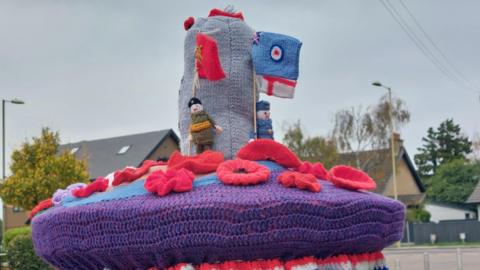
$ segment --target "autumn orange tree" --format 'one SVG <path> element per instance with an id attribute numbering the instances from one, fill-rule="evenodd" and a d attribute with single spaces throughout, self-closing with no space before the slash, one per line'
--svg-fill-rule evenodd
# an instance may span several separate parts
<path id="1" fill-rule="evenodd" d="M 80 182 L 86 182 L 88 178 L 86 162 L 77 160 L 70 152 L 58 153 L 60 140 L 58 132 L 53 132 L 47 128 L 43 128 L 40 137 L 34 137 L 32 142 L 26 142 L 18 149 L 14 151 L 11 158 L 12 162 L 10 168 L 12 173 L 0 187 L 0 196 L 6 204 L 17 206 L 26 209 L 31 209 L 41 201 L 51 197 L 58 188 L 64 188 L 71 183 Z"/>

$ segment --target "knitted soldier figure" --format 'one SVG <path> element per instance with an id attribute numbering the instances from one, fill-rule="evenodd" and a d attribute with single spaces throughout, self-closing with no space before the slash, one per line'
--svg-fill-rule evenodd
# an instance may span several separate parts
<path id="1" fill-rule="evenodd" d="M 270 118 L 270 103 L 267 101 L 260 101 L 256 103 L 257 123 L 257 138 L 268 139 L 274 139 L 273 136 L 273 132 L 272 121 Z"/>
<path id="2" fill-rule="evenodd" d="M 191 115 L 190 136 L 191 140 L 196 146 L 196 153 L 199 154 L 203 152 L 212 148 L 214 141 L 214 136 L 213 129 L 215 129 L 218 133 L 222 131 L 221 127 L 216 125 L 213 119 L 203 110 L 203 106 L 201 102 L 198 98 L 192 97 L 188 103 L 188 107 L 190 108 Z"/>

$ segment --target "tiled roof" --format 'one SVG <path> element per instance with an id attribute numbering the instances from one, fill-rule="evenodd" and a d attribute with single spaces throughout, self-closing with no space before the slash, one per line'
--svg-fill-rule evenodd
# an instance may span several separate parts
<path id="1" fill-rule="evenodd" d="M 480 203 L 480 180 L 479 182 L 476 186 L 474 190 L 471 194 L 466 202 L 467 203 Z"/>
<path id="2" fill-rule="evenodd" d="M 172 129 L 163 130 L 117 137 L 72 143 L 61 145 L 59 151 L 70 151 L 77 148 L 74 154 L 78 159 L 87 159 L 88 163 L 88 169 L 91 179 L 100 176 L 105 176 L 114 171 L 129 166 L 138 166 L 162 143 L 164 139 L 170 136 L 178 143 L 179 139 Z M 122 147 L 125 152 L 121 153 Z"/>

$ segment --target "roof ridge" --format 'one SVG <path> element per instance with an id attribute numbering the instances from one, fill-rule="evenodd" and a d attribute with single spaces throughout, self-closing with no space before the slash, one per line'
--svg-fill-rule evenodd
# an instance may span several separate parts
<path id="1" fill-rule="evenodd" d="M 169 133 L 167 132 L 173 131 L 170 127 L 169 129 L 165 129 L 153 131 L 144 132 L 132 134 L 128 134 L 119 136 L 107 137 L 98 139 L 88 140 L 80 140 L 82 141 L 64 143 L 60 144 L 60 146 L 64 146 L 71 145 L 86 143 L 95 142 L 106 140 L 129 137 L 134 136 L 143 135 L 151 133 L 157 133 L 164 132 Z"/>

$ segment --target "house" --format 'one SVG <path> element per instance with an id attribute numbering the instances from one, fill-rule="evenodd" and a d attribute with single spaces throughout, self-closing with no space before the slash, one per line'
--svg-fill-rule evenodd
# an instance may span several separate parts
<path id="1" fill-rule="evenodd" d="M 476 207 L 477 211 L 477 218 L 480 222 L 480 181 L 479 181 L 474 190 L 469 197 L 466 202 L 466 203 Z"/>
<path id="2" fill-rule="evenodd" d="M 351 153 L 344 153 L 339 156 L 341 163 L 347 164 L 356 167 L 358 167 L 365 171 L 376 181 L 377 185 L 375 192 L 390 197 L 394 198 L 394 189 L 391 158 L 391 148 L 378 149 Z M 395 147 L 396 171 L 397 191 L 398 199 L 408 207 L 416 207 L 421 205 L 425 198 L 425 188 L 418 174 L 410 157 L 407 152 L 399 135 L 395 133 Z"/>
<path id="3" fill-rule="evenodd" d="M 93 179 L 99 176 L 105 176 L 114 171 L 129 166 L 140 166 L 144 160 L 162 160 L 166 161 L 174 151 L 179 149 L 179 138 L 172 129 L 163 130 L 117 137 L 64 144 L 59 147 L 60 152 L 68 151 L 73 154 L 78 159 L 87 160 L 89 175 Z M 4 205 L 3 210 L 5 214 L 5 229 L 9 229 L 24 226 L 25 222 L 28 218 L 29 211 L 17 207 Z"/>
<path id="4" fill-rule="evenodd" d="M 69 151 L 78 159 L 82 159 L 87 160 L 89 174 L 92 179 L 101 176 L 105 176 L 114 171 L 129 166 L 140 166 L 144 160 L 161 160 L 166 161 L 174 151 L 179 149 L 179 138 L 172 129 L 158 131 L 94 140 L 65 144 L 60 146 L 59 152 Z"/>
<path id="5" fill-rule="evenodd" d="M 3 210 L 5 221 L 6 219 L 5 226 L 5 230 L 8 230 L 14 228 L 25 226 L 25 222 L 28 218 L 30 211 L 27 211 L 22 208 L 3 204 Z"/>
<path id="6" fill-rule="evenodd" d="M 429 201 L 425 203 L 425 209 L 431 214 L 430 221 L 437 223 L 441 221 L 454 220 L 468 220 L 477 219 L 477 214 L 474 206 L 469 205 L 465 204 L 458 204 L 439 202 Z"/>

